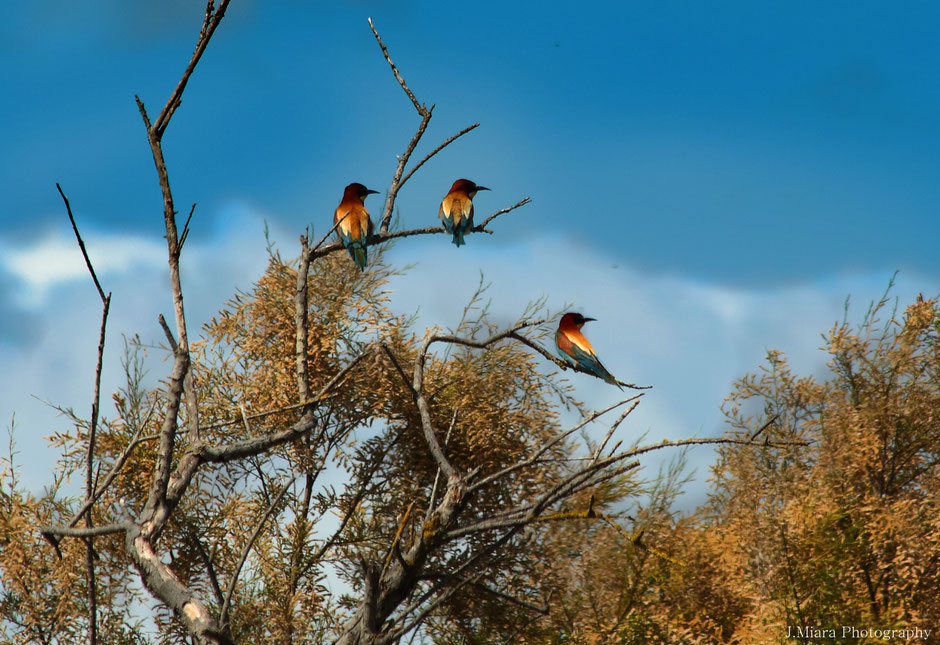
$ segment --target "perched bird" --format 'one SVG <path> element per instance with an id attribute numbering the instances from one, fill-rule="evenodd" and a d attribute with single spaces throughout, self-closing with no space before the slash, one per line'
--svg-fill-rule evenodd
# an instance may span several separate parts
<path id="1" fill-rule="evenodd" d="M 334 214 L 334 224 L 338 224 L 337 231 L 341 241 L 360 270 L 364 270 L 367 264 L 367 241 L 373 229 L 369 214 L 364 205 L 365 198 L 370 194 L 375 194 L 379 191 L 370 190 L 359 183 L 352 183 L 346 187 L 341 201 Z"/>
<path id="2" fill-rule="evenodd" d="M 442 221 L 445 229 L 453 235 L 453 243 L 458 247 L 464 244 L 464 233 L 473 227 L 473 208 L 472 199 L 479 190 L 491 190 L 466 179 L 457 179 L 442 201 L 439 211 L 439 217 Z"/>
<path id="3" fill-rule="evenodd" d="M 617 381 L 600 362 L 592 346 L 580 330 L 585 323 L 597 319 L 585 317 L 581 314 L 568 312 L 562 316 L 555 337 L 558 354 L 571 365 L 584 370 L 611 384 L 616 385 L 622 389 Z"/>

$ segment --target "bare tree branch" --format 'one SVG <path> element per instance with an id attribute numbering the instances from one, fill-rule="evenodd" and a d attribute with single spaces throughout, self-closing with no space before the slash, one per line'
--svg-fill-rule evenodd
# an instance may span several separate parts
<path id="1" fill-rule="evenodd" d="M 429 498 L 428 507 L 426 511 L 424 520 L 425 522 L 429 521 L 433 509 L 436 502 L 436 497 L 441 473 L 441 469 L 439 467 L 436 472 Z M 455 408 L 450 425 L 446 434 L 444 444 L 444 448 L 446 449 L 450 439 L 453 430 L 455 426 L 458 414 L 458 409 Z"/>
<path id="2" fill-rule="evenodd" d="M 182 96 L 190 77 L 203 54 L 213 34 L 224 16 L 230 0 L 221 0 L 218 7 L 214 9 L 214 0 L 208 0 L 205 17 L 202 29 L 199 36 L 195 50 L 180 80 L 154 124 L 153 129 L 160 139 L 175 111 L 180 105 Z"/>
<path id="3" fill-rule="evenodd" d="M 375 473 L 394 443 L 393 441 L 382 449 L 362 472 L 362 476 L 356 486 L 356 490 L 337 528 L 329 539 L 324 542 L 314 555 L 311 561 L 318 562 L 339 539 L 351 518 L 358 508 L 368 491 L 368 487 Z"/>
<path id="4" fill-rule="evenodd" d="M 307 364 L 308 356 L 308 290 L 307 286 L 310 258 L 308 251 L 307 235 L 300 235 L 301 252 L 297 274 L 296 287 L 294 296 L 295 316 L 295 364 L 298 393 L 301 401 L 308 401 L 310 397 L 309 373 Z"/>
<path id="5" fill-rule="evenodd" d="M 81 528 L 73 528 L 51 525 L 46 525 L 39 527 L 40 532 L 45 536 L 55 536 L 66 537 L 87 538 L 105 535 L 109 535 L 126 531 L 129 525 L 124 523 Z"/>
<path id="6" fill-rule="evenodd" d="M 246 424 L 246 429 L 250 431 L 250 427 L 247 423 L 254 420 L 260 419 L 284 412 L 300 409 L 314 403 L 328 399 L 330 395 L 324 395 L 317 398 L 313 398 L 300 402 L 248 415 L 245 414 L 243 409 L 240 409 L 240 413 L 238 417 L 234 417 L 230 419 L 208 425 L 201 426 L 202 430 L 216 429 L 241 423 Z"/>
<path id="7" fill-rule="evenodd" d="M 457 578 L 457 582 L 444 593 L 436 597 L 434 601 L 430 603 L 415 615 L 413 619 L 398 629 L 392 630 L 384 637 L 376 641 L 375 645 L 390 645 L 396 642 L 402 637 L 417 626 L 426 619 L 428 615 L 453 596 L 460 589 L 467 584 L 475 582 L 483 575 L 478 574 L 470 578 Z M 409 614 L 402 614 L 406 616 Z"/>
<path id="8" fill-rule="evenodd" d="M 205 567 L 208 579 L 217 603 L 221 606 L 224 600 L 223 593 L 220 586 L 218 576 L 212 560 L 212 555 L 206 551 L 202 543 L 200 536 L 192 532 L 189 537 Z"/>
<path id="9" fill-rule="evenodd" d="M 83 241 L 80 234 L 67 197 L 61 188 L 60 184 L 56 183 L 56 187 L 64 202 L 70 222 L 78 244 L 90 274 L 103 304 L 110 300 L 110 294 L 106 296 L 99 281 Z"/>
<path id="10" fill-rule="evenodd" d="M 403 186 L 414 173 L 429 160 L 449 145 L 462 136 L 480 126 L 479 121 L 465 128 L 447 139 L 430 152 L 420 161 L 407 172 L 401 179 L 399 183 L 399 187 Z"/>
<path id="11" fill-rule="evenodd" d="M 368 22 L 377 41 L 382 50 L 383 54 L 399 84 L 408 96 L 419 115 L 423 117 L 430 115 L 430 110 L 423 105 L 419 103 L 415 96 L 408 87 L 395 65 L 391 59 L 388 50 L 376 29 L 370 16 Z"/>
<path id="12" fill-rule="evenodd" d="M 387 48 L 374 25 L 370 17 L 368 21 L 371 29 L 396 79 L 411 101 L 420 117 L 421 122 L 403 154 L 398 157 L 398 163 L 389 188 L 379 230 L 380 235 L 387 233 L 391 220 L 395 202 L 398 192 L 405 182 L 402 178 L 405 167 L 428 126 L 434 109 L 433 105 L 429 108 L 419 102 L 404 80 L 397 68 L 392 61 Z"/>
<path id="13" fill-rule="evenodd" d="M 476 588 L 480 589 L 500 599 L 517 605 L 546 616 L 550 610 L 547 604 L 540 606 L 525 600 L 498 590 L 490 586 L 478 581 L 474 581 L 460 577 L 456 577 L 449 573 L 443 573 L 441 574 L 427 574 L 421 577 L 424 579 L 448 581 L 457 579 Z"/>
<path id="14" fill-rule="evenodd" d="M 88 512 L 85 516 L 87 529 L 91 529 L 93 525 L 91 509 L 95 498 L 94 464 L 96 440 L 100 401 L 100 389 L 107 324 L 111 299 L 111 293 L 105 294 L 97 276 L 80 234 L 67 197 L 58 182 L 56 186 L 64 202 L 78 244 L 99 295 L 102 302 L 102 311 L 97 352 L 91 417 L 89 421 L 86 460 L 86 491 L 85 502 Z M 89 644 L 93 645 L 97 644 L 97 598 L 93 540 L 89 537 L 86 543 L 86 574 L 88 585 Z"/>
<path id="15" fill-rule="evenodd" d="M 531 197 L 526 197 L 511 206 L 498 210 L 485 219 L 481 224 L 474 227 L 473 232 L 482 232 L 493 233 L 486 229 L 486 225 L 499 216 L 506 213 L 510 212 L 531 202 Z"/>
<path id="16" fill-rule="evenodd" d="M 433 106 L 422 116 L 422 120 L 403 154 L 398 157 L 398 163 L 387 195 L 385 208 L 379 229 L 379 233 L 383 234 L 387 233 L 391 220 L 397 195 L 402 185 L 401 179 L 405 167 L 410 157 L 427 128 L 432 115 Z"/>
<path id="17" fill-rule="evenodd" d="M 180 236 L 179 245 L 181 251 L 190 231 L 189 227 L 196 205 L 197 204 L 193 203 L 189 214 L 184 224 L 183 230 Z"/>

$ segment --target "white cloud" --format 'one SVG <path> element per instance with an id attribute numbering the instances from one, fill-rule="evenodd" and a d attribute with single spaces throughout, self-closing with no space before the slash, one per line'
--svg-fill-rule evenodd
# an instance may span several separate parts
<path id="1" fill-rule="evenodd" d="M 18 295 L 18 304 L 31 308 L 39 307 L 45 304 L 51 290 L 58 286 L 81 280 L 91 280 L 80 250 L 74 238 L 61 231 L 54 231 L 49 233 L 36 244 L 24 248 L 5 246 L 0 247 L 0 262 L 23 285 Z M 166 263 L 166 247 L 159 240 L 151 241 L 132 236 L 103 234 L 99 235 L 86 235 L 84 242 L 100 282 L 110 276 L 144 268 L 152 268 Z"/>

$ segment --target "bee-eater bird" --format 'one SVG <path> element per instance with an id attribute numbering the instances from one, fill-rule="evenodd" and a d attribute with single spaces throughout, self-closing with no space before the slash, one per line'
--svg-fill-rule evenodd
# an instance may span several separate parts
<path id="1" fill-rule="evenodd" d="M 439 217 L 442 221 L 445 229 L 453 235 L 453 243 L 458 247 L 464 244 L 464 233 L 473 227 L 473 206 L 472 199 L 479 190 L 491 190 L 466 179 L 457 179 L 442 201 L 439 211 Z"/>
<path id="2" fill-rule="evenodd" d="M 334 214 L 334 223 L 341 241 L 360 270 L 364 270 L 367 264 L 367 245 L 368 237 L 372 234 L 373 228 L 369 213 L 364 206 L 364 200 L 370 194 L 375 194 L 379 191 L 370 190 L 360 183 L 352 183 L 346 187 L 341 201 Z"/>
<path id="3" fill-rule="evenodd" d="M 596 319 L 570 312 L 562 315 L 555 338 L 558 354 L 569 364 L 584 370 L 611 384 L 623 389 L 617 381 L 600 362 L 592 346 L 580 330 L 585 323 Z"/>

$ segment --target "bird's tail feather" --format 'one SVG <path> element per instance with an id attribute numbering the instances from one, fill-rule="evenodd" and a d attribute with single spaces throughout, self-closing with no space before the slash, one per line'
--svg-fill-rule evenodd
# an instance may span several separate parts
<path id="1" fill-rule="evenodd" d="M 351 257 L 360 270 L 364 270 L 367 265 L 367 249 L 365 244 L 360 240 L 353 239 L 351 236 L 340 233 L 340 237 L 341 241 L 349 253 Z"/>
<path id="2" fill-rule="evenodd" d="M 354 244 L 350 246 L 350 253 L 354 261 L 361 271 L 366 268 L 368 260 L 367 255 L 367 250 L 365 246 L 361 244 Z"/>

